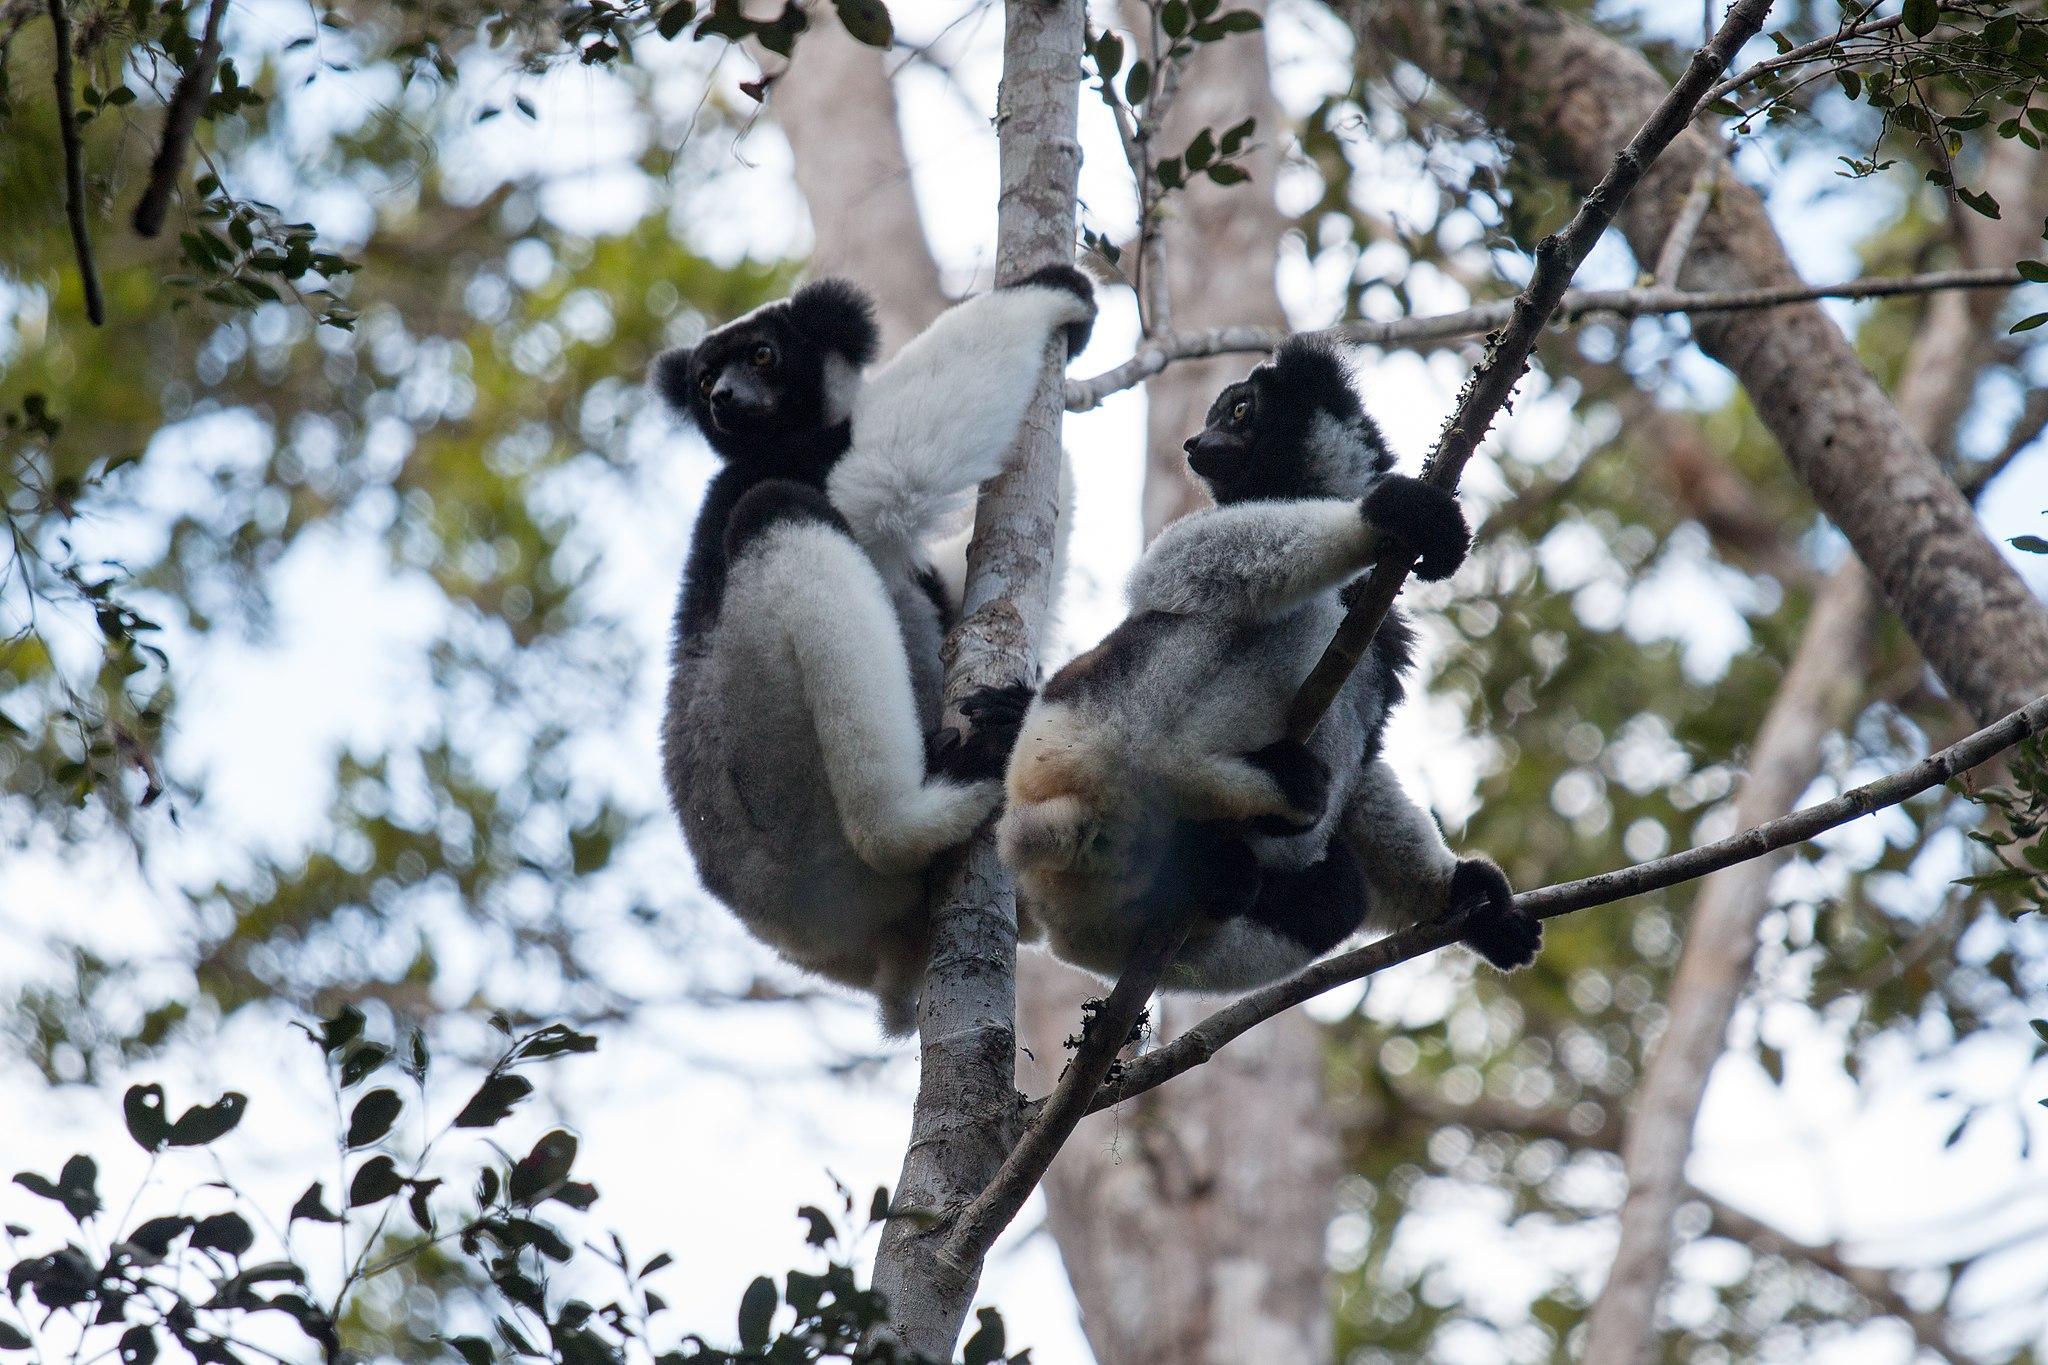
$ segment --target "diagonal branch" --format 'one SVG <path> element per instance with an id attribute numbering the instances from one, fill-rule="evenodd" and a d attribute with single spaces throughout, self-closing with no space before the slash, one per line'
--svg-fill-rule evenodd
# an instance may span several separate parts
<path id="1" fill-rule="evenodd" d="M 1514 302 L 1509 322 L 1492 338 L 1485 358 L 1469 379 L 1437 445 L 1425 465 L 1424 479 L 1447 491 L 1455 491 L 1465 465 L 1522 378 L 1539 335 L 1562 302 L 1571 279 L 1657 156 L 1686 128 L 1699 109 L 1705 92 L 1741 47 L 1760 30 L 1772 0 L 1735 0 L 1718 32 L 1693 57 L 1683 75 L 1637 131 L 1564 229 L 1539 243 L 1531 280 Z M 1290 709 L 1288 735 L 1306 739 L 1334 700 L 1364 654 L 1413 565 L 1414 556 L 1400 552 L 1382 556 L 1321 659 L 1300 688 Z"/>
<path id="2" fill-rule="evenodd" d="M 1736 290 L 1688 291 L 1663 285 L 1617 290 L 1566 290 L 1557 308 L 1558 319 L 1572 322 L 1595 314 L 1625 318 L 1671 314 L 1708 314 L 1751 311 L 1827 299 L 1866 299 L 1958 289 L 2004 289 L 2025 282 L 2014 269 L 1943 270 L 1906 276 L 1869 277 L 1828 285 L 1795 285 Z M 1285 328 L 1240 325 L 1161 335 L 1145 340 L 1131 359 L 1091 379 L 1068 381 L 1065 396 L 1069 412 L 1089 411 L 1110 396 L 1140 384 L 1180 360 L 1229 354 L 1269 352 L 1294 333 Z M 1315 334 L 1348 344 L 1408 348 L 1482 335 L 1511 321 L 1516 300 L 1502 300 L 1444 314 L 1379 321 L 1360 320 L 1336 324 Z"/>
<path id="3" fill-rule="evenodd" d="M 86 214 L 83 154 L 74 104 L 72 37 L 65 0 L 47 0 L 53 30 L 55 98 L 65 170 L 65 208 L 82 285 L 88 319 L 96 326 L 104 323 L 104 307 Z"/>
<path id="4" fill-rule="evenodd" d="M 1531 282 L 1513 304 L 1511 318 L 1469 380 L 1457 410 L 1430 463 L 1430 474 L 1441 487 L 1454 488 L 1462 468 L 1525 369 L 1536 338 L 1558 305 L 1575 271 L 1651 161 L 1691 119 L 1702 93 L 1762 23 L 1772 0 L 1737 0 L 1721 30 L 1702 50 L 1561 235 L 1544 239 Z M 1023 1134 L 994 1177 L 955 1222 L 947 1241 L 948 1259 L 961 1266 L 974 1265 L 1038 1184 L 1060 1147 L 1103 1093 L 1103 1080 L 1190 926 L 1187 921 L 1168 918 L 1150 926 L 1053 1093 L 1033 1108 Z M 1390 605 L 1414 559 L 1388 556 L 1367 582 L 1367 611 L 1354 606 L 1335 640 L 1297 698 L 1289 733 L 1306 734 L 1335 696 Z M 1406 941 L 1399 934 L 1364 952 Z M 1186 1036 L 1156 1055 L 1178 1048 Z"/>
<path id="5" fill-rule="evenodd" d="M 2032 736 L 2048 732 L 2048 696 L 2042 696 L 2020 710 L 1905 769 L 1837 797 L 1710 844 L 1634 866 L 1516 895 L 1515 907 L 1539 918 L 1549 918 L 1677 885 L 1810 839 L 1828 830 L 1913 797 L 1987 761 Z M 1138 1095 L 1208 1060 L 1217 1050 L 1259 1023 L 1322 993 L 1458 941 L 1461 926 L 1453 921 L 1410 927 L 1366 946 L 1322 960 L 1295 976 L 1245 995 L 1168 1044 L 1126 1065 L 1115 1084 L 1096 1093 L 1087 1107 L 1092 1112 Z"/>
<path id="6" fill-rule="evenodd" d="M 188 148 L 211 91 L 222 45 L 221 32 L 228 0 L 211 0 L 198 49 L 192 63 L 183 69 L 165 107 L 162 138 L 150 169 L 149 180 L 133 214 L 133 229 L 144 238 L 154 237 L 163 225 L 171 197 L 182 174 Z"/>

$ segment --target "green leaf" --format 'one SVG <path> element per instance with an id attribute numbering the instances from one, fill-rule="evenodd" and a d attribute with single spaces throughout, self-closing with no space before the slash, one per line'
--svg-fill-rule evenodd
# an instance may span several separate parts
<path id="1" fill-rule="evenodd" d="M 2048 554 L 2048 539 L 2029 534 L 2010 538 L 2009 543 L 2023 552 L 2033 554 Z"/>
<path id="2" fill-rule="evenodd" d="M 341 1085 L 345 1088 L 355 1085 L 388 1062 L 392 1054 L 389 1048 L 377 1043 L 364 1043 L 348 1053 L 341 1066 L 340 1073 Z"/>
<path id="3" fill-rule="evenodd" d="M 1996 220 L 2001 216 L 2000 204 L 1989 192 L 1975 191 L 1959 186 L 1954 190 L 1958 198 L 1965 206 L 1985 217 Z"/>
<path id="4" fill-rule="evenodd" d="M 1939 23 L 1941 8 L 1938 0 L 1906 0 L 1903 13 L 1905 26 L 1916 36 L 1927 36 Z"/>
<path id="5" fill-rule="evenodd" d="M 527 1205 L 543 1199 L 566 1180 L 578 1149 L 577 1138 L 563 1130 L 553 1130 L 541 1137 L 528 1154 L 513 1166 L 508 1184 L 508 1195 L 513 1203 Z"/>
<path id="6" fill-rule="evenodd" d="M 165 1117 L 166 1109 L 165 1092 L 159 1084 L 130 1086 L 125 1093 L 123 1103 L 124 1118 L 130 1135 L 145 1151 L 156 1152 L 163 1146 L 171 1131 L 171 1126 Z"/>
<path id="7" fill-rule="evenodd" d="M 2032 315 L 2013 325 L 2009 330 L 2009 334 L 2016 334 L 2032 330 L 2048 323 L 2048 311 Z"/>
<path id="8" fill-rule="evenodd" d="M 1098 74 L 1104 82 L 1112 81 L 1121 69 L 1124 53 L 1123 43 L 1119 36 L 1111 32 L 1104 32 L 1096 41 L 1092 52 Z"/>
<path id="9" fill-rule="evenodd" d="M 469 1365 L 492 1365 L 494 1355 L 490 1344 L 482 1338 L 471 1336 L 459 1336 L 451 1338 L 442 1338 L 443 1343 L 456 1352 Z"/>
<path id="10" fill-rule="evenodd" d="M 404 1182 L 397 1173 L 393 1159 L 386 1155 L 379 1155 L 368 1160 L 359 1168 L 350 1183 L 348 1201 L 351 1208 L 377 1202 L 395 1195 L 403 1188 Z"/>
<path id="11" fill-rule="evenodd" d="M 1190 25 L 1191 15 L 1186 0 L 1166 0 L 1160 11 L 1159 19 L 1163 32 L 1170 38 L 1178 39 L 1186 33 Z"/>
<path id="12" fill-rule="evenodd" d="M 1125 79 L 1124 94 L 1126 104 L 1134 107 L 1143 103 L 1149 95 L 1151 88 L 1151 69 L 1148 62 L 1141 60 L 1133 64 Z"/>
<path id="13" fill-rule="evenodd" d="M 1214 184 L 1227 187 L 1243 183 L 1250 179 L 1249 173 L 1234 164 L 1226 163 L 1219 163 L 1209 167 L 1205 173 Z"/>
<path id="14" fill-rule="evenodd" d="M 375 1143 L 389 1133 L 402 1110 L 403 1103 L 396 1091 L 385 1086 L 365 1094 L 353 1109 L 346 1134 L 346 1148 L 353 1150 Z"/>
<path id="15" fill-rule="evenodd" d="M 858 42 L 875 48 L 887 48 L 893 38 L 893 24 L 889 11 L 880 0 L 833 0 L 843 27 Z"/>
<path id="16" fill-rule="evenodd" d="M 361 1035 L 365 1024 L 365 1017 L 361 1010 L 352 1005 L 343 1007 L 335 1016 L 324 1021 L 317 1038 L 324 1051 L 331 1055 L 341 1050 Z"/>
<path id="17" fill-rule="evenodd" d="M 758 1352 L 766 1347 L 770 1339 L 772 1318 L 778 1304 L 778 1296 L 774 1282 L 766 1276 L 759 1276 L 752 1281 L 743 1296 L 738 1316 L 738 1328 L 742 1349 Z"/>
<path id="18" fill-rule="evenodd" d="M 694 17 L 696 12 L 695 0 L 676 0 L 661 11 L 656 20 L 656 30 L 663 38 L 672 40 L 678 36 Z M 480 1338 L 468 1337 L 454 1340 L 477 1342 L 482 1345 L 488 1359 L 488 1345 L 481 1342 Z M 478 1365 L 478 1362 L 472 1361 L 472 1365 Z"/>
<path id="19" fill-rule="evenodd" d="M 2031 1027 L 2043 1043 L 2048 1043 L 2048 1019 L 2031 1019 L 2029 1022 Z"/>
<path id="20" fill-rule="evenodd" d="M 1227 129 L 1220 140 L 1219 147 L 1222 154 L 1227 157 L 1235 155 L 1253 134 L 1256 128 L 1256 118 L 1247 118 Z"/>
<path id="21" fill-rule="evenodd" d="M 167 1135 L 168 1145 L 175 1147 L 204 1146 L 224 1136 L 238 1125 L 246 1109 L 248 1099 L 239 1092 L 225 1092 L 214 1104 L 189 1108 L 170 1129 Z"/>
<path id="22" fill-rule="evenodd" d="M 218 1250 L 237 1258 L 250 1249 L 254 1241 L 254 1233 L 247 1221 L 239 1214 L 226 1212 L 199 1220 L 193 1231 L 188 1245 L 195 1250 L 208 1249 Z"/>
<path id="23" fill-rule="evenodd" d="M 1952 884 L 1992 891 L 2014 889 L 2031 885 L 2034 879 L 2032 874 L 2020 868 L 2002 868 L 1992 872 L 1955 879 Z"/>
<path id="24" fill-rule="evenodd" d="M 1214 159 L 1216 148 L 1215 139 L 1210 129 L 1204 128 L 1194 138 L 1183 155 L 1184 162 L 1190 172 L 1200 171 Z"/>
<path id="25" fill-rule="evenodd" d="M 0 1350 L 28 1350 L 32 1344 L 31 1340 L 22 1330 L 7 1322 L 0 1321 Z"/>
<path id="26" fill-rule="evenodd" d="M 341 1217 L 325 1207 L 321 1183 L 315 1180 L 293 1205 L 288 1216 L 288 1224 L 302 1219 L 326 1223 L 338 1223 L 342 1221 Z"/>
<path id="27" fill-rule="evenodd" d="M 824 1247 L 835 1239 L 836 1231 L 829 1216 L 815 1206 L 804 1206 L 798 1210 L 798 1216 L 807 1222 L 806 1243 L 812 1247 Z"/>
<path id="28" fill-rule="evenodd" d="M 1247 33 L 1262 29 L 1263 23 L 1261 16 L 1255 12 L 1247 10 L 1235 10 L 1222 15 L 1213 21 L 1213 25 L 1226 33 Z"/>
<path id="29" fill-rule="evenodd" d="M 2034 260 L 2021 260 L 2016 264 L 2016 269 L 2023 280 L 2039 283 L 2048 283 L 2048 263 Z"/>
<path id="30" fill-rule="evenodd" d="M 598 1048 L 598 1039 L 591 1035 L 580 1033 L 563 1024 L 552 1024 L 538 1030 L 521 1043 L 515 1054 L 520 1059 L 546 1058 L 566 1053 L 591 1053 Z"/>
<path id="31" fill-rule="evenodd" d="M 487 1078 L 455 1118 L 453 1126 L 461 1128 L 490 1127 L 508 1116 L 514 1106 L 532 1092 L 532 1084 L 523 1077 L 509 1074 L 495 1074 Z"/>
<path id="32" fill-rule="evenodd" d="M 984 1307 L 977 1311 L 978 1329 L 963 1347 L 962 1365 L 994 1365 L 1004 1359 L 1006 1343 L 1006 1331 L 999 1313 L 994 1308 Z"/>

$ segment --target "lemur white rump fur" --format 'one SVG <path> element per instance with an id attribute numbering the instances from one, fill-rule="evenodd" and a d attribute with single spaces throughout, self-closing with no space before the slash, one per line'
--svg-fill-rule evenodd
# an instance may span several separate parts
<path id="1" fill-rule="evenodd" d="M 1012 446 L 1051 339 L 1064 332 L 1071 355 L 1084 343 L 1096 310 L 1087 277 L 1061 266 L 953 307 L 872 377 L 862 377 L 878 342 L 867 296 L 841 280 L 818 280 L 657 360 L 654 385 L 723 458 L 696 523 L 676 616 L 662 751 L 668 792 L 704 884 L 756 935 L 798 966 L 876 996 L 888 1032 L 909 1031 L 928 953 L 922 874 L 934 854 L 968 837 L 1000 800 L 1000 775 L 1030 691 L 1025 686 L 984 691 L 968 701 L 969 735 L 940 730 L 940 642 L 954 608 L 924 546 Z"/>
<path id="2" fill-rule="evenodd" d="M 1007 774 L 1008 804 L 998 828 L 1001 852 L 1018 877 L 1020 906 L 1059 957 L 1109 978 L 1118 975 L 1149 916 L 1193 914 L 1194 929 L 1162 984 L 1188 990 L 1242 990 L 1296 971 L 1368 924 L 1384 931 L 1470 908 L 1465 941 L 1503 970 L 1527 964 L 1540 944 L 1540 923 L 1512 909 L 1509 882 L 1489 859 L 1452 855 L 1433 819 L 1409 799 L 1379 754 L 1388 711 L 1399 702 L 1413 634 L 1398 613 L 1387 616 L 1368 653 L 1306 746 L 1283 738 L 1287 705 L 1331 638 L 1347 606 L 1347 585 L 1370 566 L 1389 532 L 1420 553 L 1419 577 L 1444 578 L 1463 561 L 1470 535 L 1453 497 L 1391 471 L 1392 457 L 1352 389 L 1342 361 L 1328 346 L 1297 338 L 1215 400 L 1202 433 L 1187 443 L 1191 466 L 1220 505 L 1169 526 L 1142 558 L 1127 587 L 1130 615 L 1102 643 L 1055 674 L 1028 710 Z"/>

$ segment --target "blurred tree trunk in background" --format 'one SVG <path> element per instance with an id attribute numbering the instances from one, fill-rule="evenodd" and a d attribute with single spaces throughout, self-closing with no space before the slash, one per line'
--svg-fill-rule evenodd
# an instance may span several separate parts
<path id="1" fill-rule="evenodd" d="M 1061 1155 L 1048 1180 L 1049 1223 L 1073 1282 L 1089 1339 L 1102 1365 L 1185 1365 L 1245 1361 L 1311 1365 L 1330 1355 L 1324 1242 L 1339 1166 L 1334 1136 L 1322 1111 L 1318 1031 L 1296 1012 L 1276 1021 L 1174 1087 L 1088 1121 Z M 771 105 L 788 138 L 817 241 L 810 269 L 847 273 L 876 295 L 887 352 L 915 333 L 945 305 L 936 267 L 917 209 L 884 57 L 822 22 L 799 45 L 788 73 L 772 87 Z M 1231 191 L 1204 181 L 1174 201 L 1167 236 L 1177 326 L 1284 322 L 1272 282 L 1284 221 L 1271 199 L 1279 145 L 1262 34 L 1250 34 L 1197 55 L 1169 126 L 1168 141 L 1256 114 L 1263 145 L 1246 160 L 1256 186 Z M 1197 427 L 1214 392 L 1249 367 L 1241 356 L 1180 365 L 1148 385 L 1150 437 L 1144 508 L 1147 538 L 1204 500 L 1185 470 L 1180 442 Z M 1086 1000 L 1106 986 L 1037 952 L 1019 962 L 1020 1032 L 1031 1052 L 1019 1079 L 1032 1094 L 1049 1089 Z M 1162 1037 L 1202 1016 L 1202 1006 L 1179 1001 L 1162 1009 Z"/>
<path id="2" fill-rule="evenodd" d="M 1687 920 L 1685 943 L 1666 1001 L 1667 1025 L 1645 1067 L 1620 1149 L 1629 1185 L 1620 1220 L 1620 1241 L 1609 1276 L 1588 1317 L 1585 1365 L 1628 1365 L 1657 1355 L 1657 1303 L 1670 1273 L 1674 1216 L 1687 1194 L 1685 1171 L 1702 1100 L 1735 1012 L 1750 986 L 1761 922 L 1771 907 L 1770 882 L 1782 859 L 1765 857 L 1726 869 L 1705 879 Z M 1839 564 L 1815 592 L 1801 643 L 1757 732 L 1733 806 L 1738 827 L 1756 825 L 1789 813 L 1821 770 L 1825 739 L 1867 702 L 1869 637 L 1879 617 L 1868 573 L 1853 557 Z M 1899 417 L 1912 437 L 1950 464 L 1957 428 L 1992 352 L 2000 295 L 1961 292 L 1933 295 L 1907 353 L 1896 394 Z M 1965 267 L 2007 266 L 2030 255 L 2048 205 L 2048 164 L 2017 140 L 2000 140 L 1989 147 L 1982 177 L 2005 211 L 1998 221 L 1959 211 L 1952 228 Z M 1930 1348 L 1946 1351 L 1946 1341 L 1915 1322 Z"/>
<path id="3" fill-rule="evenodd" d="M 1060 1245 L 1091 1343 L 1103 1365 L 1216 1365 L 1244 1361 L 1307 1365 L 1331 1356 L 1325 1240 L 1340 1162 L 1323 1102 L 1319 1030 L 1297 1010 L 1269 1023 L 1175 1084 L 1085 1122 L 1054 1163 L 1046 1183 L 1050 1229 Z M 1256 32 L 1201 49 L 1189 64 L 1163 130 L 1161 147 L 1182 147 L 1203 127 L 1222 129 L 1256 116 L 1256 147 L 1245 160 L 1251 183 L 1226 189 L 1199 178 L 1167 203 L 1162 231 L 1172 330 L 1286 322 L 1273 284 L 1279 244 L 1287 225 L 1272 197 L 1285 133 L 1271 90 L 1264 33 Z M 1144 535 L 1148 542 L 1172 521 L 1208 502 L 1186 465 L 1182 442 L 1199 427 L 1216 392 L 1248 371 L 1255 358 L 1227 356 L 1183 363 L 1148 381 Z M 1020 1028 L 1037 1061 L 1024 1069 L 1036 1094 L 1054 1081 L 1082 1001 L 1106 991 L 1094 978 L 1034 953 L 1020 979 Z M 1161 1041 L 1203 1017 L 1211 1003 L 1165 996 L 1154 1008 Z M 1152 22 L 1142 7 L 1130 6 L 1125 23 L 1142 35 Z"/>

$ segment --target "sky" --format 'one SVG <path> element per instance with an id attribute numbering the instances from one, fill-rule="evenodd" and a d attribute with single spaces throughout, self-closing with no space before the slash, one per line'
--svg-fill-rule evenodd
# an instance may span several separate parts
<path id="1" fill-rule="evenodd" d="M 752 1276 L 803 1262 L 799 1204 L 833 1205 L 835 1178 L 861 1195 L 896 1178 L 915 1079 L 909 1051 L 848 1079 L 821 1074 L 825 1060 L 879 1046 L 866 1009 L 852 1002 L 808 1012 L 660 1007 L 547 1073 L 541 1103 L 511 1131 L 531 1135 L 557 1110 L 582 1136 L 581 1168 L 607 1190 L 588 1227 L 617 1228 L 636 1251 L 672 1250 L 678 1261 L 659 1284 L 680 1327 L 723 1336 Z M 325 770 L 333 745 L 374 743 L 402 721 L 430 608 L 370 544 L 311 536 L 290 554 L 278 584 L 279 638 L 261 645 L 188 641 L 176 653 L 194 679 L 177 757 L 208 774 L 208 823 L 286 849 L 318 825 L 328 793 L 291 775 Z M 1899 1098 L 1862 1111 L 1834 1078 L 1829 1044 L 1787 1010 L 1738 1025 L 1782 1030 L 1791 1085 L 1775 1086 L 1746 1061 L 1716 1071 L 1692 1174 L 1699 1183 L 1803 1236 L 1865 1239 L 1879 1253 L 2026 1183 L 1992 1218 L 2048 1217 L 2048 1184 L 1982 1131 L 1930 1165 L 1950 1118 Z M 653 497 L 595 488 L 583 516 L 604 529 L 598 600 L 625 619 L 646 660 L 627 732 L 646 736 L 646 749 L 583 754 L 577 759 L 643 808 L 661 806 L 653 749 L 663 650 L 673 582 L 711 460 L 699 443 L 650 415 L 632 441 L 655 480 Z M 611 76 L 573 67 L 540 84 L 538 125 L 482 124 L 446 161 L 479 177 L 543 173 L 542 210 L 564 227 L 596 234 L 637 218 L 651 189 L 632 165 L 641 148 Z M 986 287 L 993 254 L 994 144 L 988 132 L 999 26 L 993 19 L 949 34 L 955 81 L 918 66 L 904 72 L 900 93 L 916 189 L 951 286 Z M 129 1079 L 166 1081 L 177 1104 L 228 1088 L 257 1089 L 265 1099 L 222 1150 L 228 1165 L 272 1210 L 285 1208 L 303 1184 L 304 1118 L 328 1107 L 314 1052 L 254 1014 L 230 1020 L 222 1047 L 151 1062 Z M 187 839 L 147 877 L 114 848 L 77 857 L 35 852 L 0 869 L 0 937 L 21 941 L 53 925 L 111 949 L 173 949 L 177 923 L 161 910 L 179 878 L 207 866 L 205 841 Z M 1136 553 L 1143 400 L 1127 392 L 1066 427 L 1077 478 L 1076 580 L 1062 611 L 1062 651 L 1085 647 L 1118 619 L 1117 586 Z M 1470 1298 L 1512 1320 L 1536 1286 L 1522 1266 L 1574 1265 L 1594 1284 L 1610 1246 L 1597 1232 L 1528 1230 L 1501 1246 L 1496 1200 L 1451 1194 L 1406 1255 L 1444 1262 Z M 52 1091 L 0 1059 L 0 1170 L 54 1170 L 75 1149 L 102 1156 L 103 1188 L 125 1193 L 144 1165 L 122 1134 L 112 1089 Z M 713 256 L 801 254 L 808 237 L 785 146 L 765 119 L 730 147 L 730 198 L 687 230 Z M 1090 1359 L 1036 1198 L 994 1255 L 981 1290 L 1043 1365 Z M 1771 177 L 1779 226 L 1809 279 L 1845 278 L 1868 202 L 1835 194 L 1826 166 L 1770 166 L 1746 152 L 1750 178 Z M 1368 403 L 1411 473 L 1452 402 L 1466 358 L 1367 355 L 1359 372 Z M 1416 702 L 1397 719 L 1389 752 L 1398 770 L 1454 827 L 1470 809 L 1482 745 L 1464 735 L 1445 754 L 1442 735 L 1462 724 L 1454 707 Z M 1345 80 L 1341 46 L 1326 16 L 1286 4 L 1270 24 L 1279 97 L 1296 113 Z M 667 827 L 633 851 L 637 876 L 669 888 L 672 913 L 700 917 L 707 954 L 778 972 L 696 891 L 682 844 Z M 1691 663 L 1707 678 L 1748 642 L 1738 615 L 1700 583 L 1672 582 L 1666 610 L 1630 626 L 1686 639 Z M 176 506 L 204 496 L 198 453 L 249 446 L 230 415 L 150 456 L 147 505 Z M 1082 198 L 1106 219 L 1126 212 L 1130 197 L 1105 111 L 1084 99 Z M 1986 499 L 1986 522 L 1999 537 L 2036 529 L 2048 498 L 2048 458 L 2037 448 Z M 1555 395 L 1519 402 L 1499 439 L 1565 455 L 1585 439 Z M 1376 1013 L 1440 1011 L 1449 983 L 1427 960 L 1388 974 L 1373 987 Z M 1305 327 L 1332 319 L 1341 284 L 1291 257 L 1280 279 L 1291 317 Z M 1137 329 L 1128 298 L 1109 293 L 1094 339 L 1071 373 L 1094 374 L 1128 355 Z M 272 45 L 303 11 L 280 0 L 235 8 L 232 41 Z M 309 148 L 365 94 L 337 81 L 294 107 Z M 1988 1044 L 1953 1063 L 1960 1087 L 2010 1085 L 2024 1063 Z M 1830 1361 L 1905 1360 L 1903 1335 L 1880 1327 L 1845 1344 Z M 1677 376 L 1699 402 L 1728 392 L 1727 374 L 1695 355 Z M 934 0 L 893 6 L 904 32 L 935 34 L 955 12 Z M 1628 284 L 1634 266 L 1608 242 L 1580 276 L 1583 284 Z M 1375 185 L 1389 211 L 1423 190 L 1410 166 L 1389 163 Z M 1651 23 L 1690 34 L 1699 9 L 1690 0 L 1648 8 Z M 622 952 L 608 965 L 629 983 L 657 979 L 667 967 Z M 1483 458 L 1467 484 L 1477 515 L 1502 486 Z M 156 1173 L 160 1194 L 214 1174 L 201 1163 Z M 315 217 L 344 235 L 361 206 L 338 198 Z M 0 1186 L 0 1218 L 27 1210 L 29 1195 Z M 1445 283 L 1420 290 L 1426 306 L 1463 302 Z M 47 963 L 0 960 L 0 980 L 35 973 Z M 730 87 L 753 73 L 733 56 L 714 75 Z M 1340 1218 L 1330 1237 L 1338 1257 L 1357 1229 Z M 1333 1015 L 1356 1005 L 1355 990 L 1317 1007 Z M 2014 555 L 2041 589 L 2044 562 Z M 1571 572 L 1572 547 L 1559 545 L 1557 574 Z M 1280 191 L 1298 200 L 1310 187 L 1292 179 Z M 1881 1202 L 1842 1196 L 1878 1187 Z"/>

